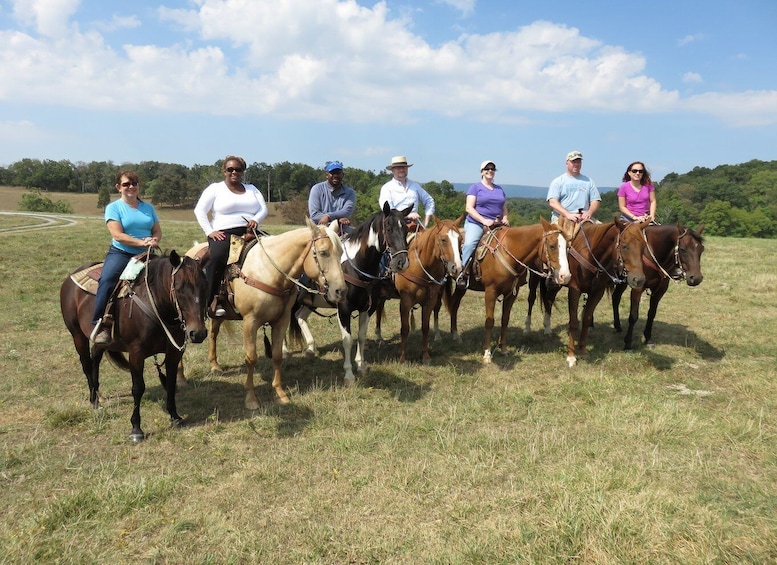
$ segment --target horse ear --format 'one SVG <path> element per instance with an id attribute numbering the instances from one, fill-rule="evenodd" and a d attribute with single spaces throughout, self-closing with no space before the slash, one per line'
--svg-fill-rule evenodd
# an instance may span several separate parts
<path id="1" fill-rule="evenodd" d="M 312 222 L 308 216 L 305 216 L 305 219 L 306 223 L 311 230 L 312 231 L 317 235 L 319 233 L 318 228 L 316 224 Z"/>
<path id="2" fill-rule="evenodd" d="M 413 207 L 411 206 L 400 212 L 405 216 L 408 216 L 412 211 Z"/>
<path id="3" fill-rule="evenodd" d="M 171 263 L 174 267 L 178 267 L 181 263 L 182 259 L 181 258 L 175 250 L 171 250 L 169 258 Z"/>
<path id="4" fill-rule="evenodd" d="M 384 215 L 387 216 L 390 214 L 391 210 L 391 208 L 388 202 L 389 201 L 385 201 L 382 210 Z"/>
<path id="5" fill-rule="evenodd" d="M 462 222 L 464 221 L 466 217 L 466 213 L 464 214 L 462 214 L 454 223 L 457 228 L 461 226 Z"/>
<path id="6" fill-rule="evenodd" d="M 339 220 L 335 219 L 330 223 L 328 227 L 336 233 L 336 234 L 341 235 L 340 225 Z"/>
<path id="7" fill-rule="evenodd" d="M 697 232 L 700 236 L 701 235 L 703 230 L 705 226 L 704 224 L 701 224 L 697 230 Z"/>

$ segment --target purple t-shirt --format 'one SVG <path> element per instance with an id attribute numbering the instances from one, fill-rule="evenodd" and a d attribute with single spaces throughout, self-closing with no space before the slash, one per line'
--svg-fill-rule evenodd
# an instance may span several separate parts
<path id="1" fill-rule="evenodd" d="M 655 190 L 654 185 L 643 185 L 639 193 L 633 189 L 630 182 L 624 182 L 619 188 L 618 193 L 618 197 L 624 197 L 626 207 L 634 216 L 641 216 L 649 213 L 650 207 L 650 193 Z"/>
<path id="2" fill-rule="evenodd" d="M 475 210 L 486 219 L 493 219 L 502 215 L 506 198 L 504 191 L 499 185 L 493 185 L 493 189 L 489 189 L 482 184 L 481 181 L 470 186 L 467 192 L 467 196 L 474 195 L 476 199 L 475 206 Z M 476 223 L 480 223 L 468 214 L 467 219 L 472 222 Z"/>

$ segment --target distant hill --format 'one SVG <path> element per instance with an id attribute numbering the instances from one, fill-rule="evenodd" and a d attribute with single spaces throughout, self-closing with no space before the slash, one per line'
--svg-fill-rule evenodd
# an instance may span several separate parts
<path id="1" fill-rule="evenodd" d="M 547 195 L 548 187 L 543 187 L 509 184 L 500 184 L 508 198 L 516 198 L 514 197 L 540 199 L 545 200 Z M 472 183 L 452 183 L 457 191 L 466 192 L 469 187 Z M 616 189 L 616 187 L 599 187 L 600 193 L 605 193 Z"/>

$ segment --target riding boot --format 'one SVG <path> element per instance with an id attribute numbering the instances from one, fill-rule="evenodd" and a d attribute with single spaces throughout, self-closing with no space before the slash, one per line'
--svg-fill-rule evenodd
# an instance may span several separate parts
<path id="1" fill-rule="evenodd" d="M 457 288 L 464 289 L 468 287 L 468 286 L 472 265 L 473 258 L 470 258 L 462 269 L 462 271 L 456 280 L 456 284 Z"/>
<path id="2" fill-rule="evenodd" d="M 97 324 L 93 333 L 93 341 L 95 345 L 106 345 L 112 343 L 112 337 L 111 335 L 113 323 L 113 316 L 107 313 Z"/>
<path id="3" fill-rule="evenodd" d="M 227 314 L 221 303 L 220 298 L 220 294 L 215 295 L 210 303 L 209 313 L 211 317 L 223 317 Z"/>

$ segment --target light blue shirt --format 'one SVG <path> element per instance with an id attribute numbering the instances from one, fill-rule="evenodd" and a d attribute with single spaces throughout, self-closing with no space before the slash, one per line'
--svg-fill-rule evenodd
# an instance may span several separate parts
<path id="1" fill-rule="evenodd" d="M 576 212 L 580 209 L 587 211 L 592 201 L 601 200 L 601 196 L 594 182 L 588 177 L 581 174 L 575 177 L 565 173 L 551 181 L 546 200 L 548 201 L 552 198 L 556 198 L 564 209 L 570 212 Z M 554 209 L 551 217 L 556 219 L 559 215 Z"/>
<path id="2" fill-rule="evenodd" d="M 151 237 L 153 227 L 158 221 L 157 215 L 152 205 L 144 201 L 140 201 L 136 209 L 126 203 L 121 198 L 107 205 L 104 214 L 105 222 L 116 221 L 120 223 L 125 234 L 140 239 Z M 129 246 L 112 239 L 112 246 L 132 254 L 138 254 L 146 251 L 146 247 Z"/>

